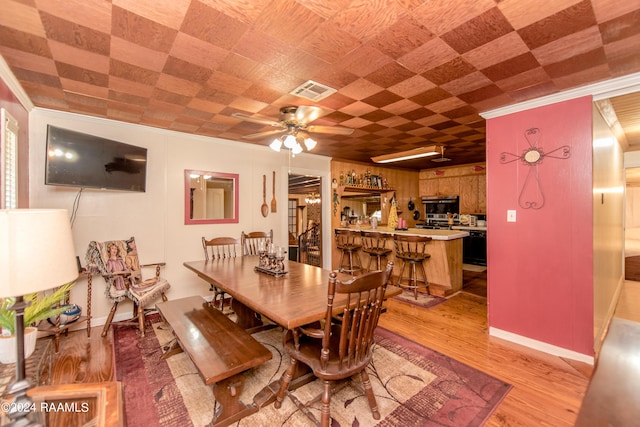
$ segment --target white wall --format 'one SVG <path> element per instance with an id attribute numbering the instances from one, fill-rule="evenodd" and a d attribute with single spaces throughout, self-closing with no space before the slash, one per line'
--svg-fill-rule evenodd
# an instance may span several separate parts
<path id="1" fill-rule="evenodd" d="M 46 128 L 48 124 L 148 148 L 147 191 L 142 193 L 84 190 L 80 198 L 73 229 L 76 252 L 85 267 L 84 254 L 90 241 L 136 237 L 141 263 L 164 261 L 167 265 L 163 273 L 172 286 L 167 296 L 172 299 L 193 295 L 207 295 L 209 286 L 183 266 L 182 262 L 203 259 L 201 237 L 240 236 L 241 231 L 274 230 L 275 244 L 287 246 L 287 172 L 324 176 L 324 182 L 330 182 L 330 158 L 304 153 L 289 160 L 286 152 L 276 153 L 265 146 L 199 136 L 90 117 L 36 108 L 30 113 L 30 208 L 64 208 L 71 213 L 78 188 L 44 186 L 44 174 L 46 143 Z M 184 169 L 204 170 L 239 174 L 239 224 L 184 225 Z M 104 281 L 100 277 L 93 282 L 92 307 L 93 324 L 103 323 L 110 307 L 104 295 Z M 271 173 L 276 170 L 276 192 L 278 212 L 269 214 L 266 218 L 261 215 L 262 193 L 262 175 L 267 174 L 267 204 L 271 198 Z M 86 280 L 80 278 L 72 292 L 70 300 L 86 309 Z M 131 312 L 131 305 L 127 302 L 119 306 L 117 319 L 128 318 Z M 323 212 L 324 236 L 330 236 L 329 212 Z M 326 265 L 330 265 L 330 252 L 327 248 L 324 258 Z M 330 201 L 330 188 L 323 190 L 323 198 Z M 325 241 L 322 246 L 330 249 L 330 241 Z"/>

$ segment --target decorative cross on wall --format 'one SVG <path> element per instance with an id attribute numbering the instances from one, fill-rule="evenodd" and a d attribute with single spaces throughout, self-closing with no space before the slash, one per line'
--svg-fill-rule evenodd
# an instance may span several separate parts
<path id="1" fill-rule="evenodd" d="M 500 155 L 500 164 L 507 164 L 518 160 L 522 160 L 523 164 L 530 167 L 518 200 L 518 204 L 525 209 L 540 209 L 544 206 L 545 198 L 539 181 L 538 172 L 538 167 L 546 157 L 561 159 L 566 159 L 570 157 L 571 153 L 571 146 L 565 145 L 557 148 L 547 153 L 546 154 L 538 144 L 542 132 L 537 128 L 531 128 L 526 130 L 524 135 L 529 145 L 520 156 L 511 153 L 503 152 Z"/>

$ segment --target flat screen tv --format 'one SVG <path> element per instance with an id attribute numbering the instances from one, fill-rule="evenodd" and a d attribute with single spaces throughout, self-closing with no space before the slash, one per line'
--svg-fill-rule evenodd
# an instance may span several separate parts
<path id="1" fill-rule="evenodd" d="M 87 134 L 48 125 L 47 132 L 47 149 L 45 175 L 45 185 L 66 186 L 126 191 L 144 192 L 146 188 L 146 177 L 147 149 Z"/>

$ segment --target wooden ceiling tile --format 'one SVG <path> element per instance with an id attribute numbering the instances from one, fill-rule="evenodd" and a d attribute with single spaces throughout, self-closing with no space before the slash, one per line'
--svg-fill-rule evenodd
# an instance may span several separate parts
<path id="1" fill-rule="evenodd" d="M 357 48 L 361 46 L 361 42 L 355 37 L 351 35 L 333 22 L 329 21 L 318 25 L 315 30 L 298 45 L 298 47 L 328 63 L 332 63 L 343 57 Z"/>
<path id="2" fill-rule="evenodd" d="M 584 0 L 555 14 L 531 24 L 518 30 L 519 34 L 530 49 L 534 49 L 541 46 L 571 34 L 588 28 L 597 24 L 590 0 Z M 554 31 L 549 31 L 552 27 Z"/>
<path id="3" fill-rule="evenodd" d="M 131 42 L 159 52 L 169 53 L 178 30 L 174 29 L 135 14 L 127 10 L 114 6 L 112 18 L 112 30 L 111 34 Z M 106 47 L 109 46 L 107 37 Z"/>
<path id="4" fill-rule="evenodd" d="M 38 37 L 45 37 L 45 31 L 41 21 L 41 19 L 37 9 L 28 5 L 12 0 L 8 0 L 4 5 L 2 12 L 0 15 L 0 26 L 2 26 L 37 36 Z"/>
<path id="5" fill-rule="evenodd" d="M 49 44 L 50 49 L 55 61 L 64 63 L 78 67 L 86 68 L 86 69 L 101 73 L 108 74 L 109 70 L 109 56 L 77 48 L 57 41 L 51 40 Z"/>
<path id="6" fill-rule="evenodd" d="M 118 7 L 125 9 L 135 14 L 174 29 L 179 29 L 182 23 L 182 19 L 190 5 L 191 0 L 174 0 L 168 1 L 146 0 L 114 0 L 113 4 Z M 83 0 L 82 3 L 88 3 Z"/>
<path id="7" fill-rule="evenodd" d="M 187 79 L 181 78 L 164 73 L 159 76 L 157 83 L 157 87 L 164 90 L 185 96 L 192 97 L 196 95 L 199 91 L 201 86 L 200 84 Z"/>
<path id="8" fill-rule="evenodd" d="M 298 45 L 305 37 L 313 32 L 325 19 L 313 12 L 294 0 L 282 0 L 284 1 L 273 2 L 263 10 L 259 20 L 254 24 L 256 29 L 271 35 L 281 40 L 286 41 L 293 45 Z"/>
<path id="9" fill-rule="evenodd" d="M 364 45 L 350 53 L 349 56 L 342 59 L 336 62 L 336 66 L 340 67 L 349 72 L 359 77 L 363 77 L 373 72 L 383 66 L 394 62 L 392 58 L 388 56 L 376 49 L 368 45 Z"/>
<path id="10" fill-rule="evenodd" d="M 225 91 L 235 95 L 241 95 L 246 92 L 247 89 L 251 87 L 252 83 L 253 82 L 243 79 L 218 71 L 214 71 L 206 82 L 207 85 L 216 88 L 224 89 Z"/>
<path id="11" fill-rule="evenodd" d="M 410 15 L 405 15 L 388 28 L 378 33 L 369 43 L 373 47 L 379 50 L 392 58 L 396 59 L 408 53 L 434 38 L 434 34 L 412 16 Z"/>
<path id="12" fill-rule="evenodd" d="M 379 32 L 393 25 L 405 12 L 399 4 L 394 0 L 367 0 L 369 1 L 351 2 L 347 6 L 340 11 L 331 19 L 336 25 L 352 35 L 357 39 L 364 42 L 374 37 Z"/>
<path id="13" fill-rule="evenodd" d="M 129 79 L 121 78 L 114 75 L 110 75 L 109 80 L 109 88 L 114 91 L 133 95 L 144 99 L 150 96 L 153 92 L 154 86 L 148 83 L 142 82 L 136 82 Z"/>
<path id="14" fill-rule="evenodd" d="M 237 43 L 249 27 L 247 24 L 226 15 L 204 4 L 197 1 L 192 1 L 183 21 L 180 31 L 219 47 L 229 50 Z"/>
<path id="15" fill-rule="evenodd" d="M 480 0 L 452 6 L 451 0 L 433 0 L 424 3 L 420 6 L 414 9 L 413 13 L 417 20 L 427 27 L 431 31 L 439 36 L 456 28 L 492 8 L 496 6 L 494 0 Z"/>
<path id="16" fill-rule="evenodd" d="M 541 64 L 536 59 L 532 53 L 528 52 L 483 69 L 481 70 L 483 74 L 493 81 L 503 80 L 512 76 L 520 74 L 539 67 Z"/>
<path id="17" fill-rule="evenodd" d="M 112 2 L 91 2 L 84 0 L 34 0 L 40 13 L 44 13 L 85 26 L 89 26 L 93 29 L 107 34 L 111 32 Z"/>
<path id="18" fill-rule="evenodd" d="M 164 68 L 167 58 L 167 54 L 163 52 L 159 52 L 139 45 L 118 37 L 111 37 L 110 58 L 154 71 L 159 72 Z"/>
<path id="19" fill-rule="evenodd" d="M 461 26 L 455 28 L 440 37 L 460 54 L 467 52 L 501 37 L 513 31 L 513 28 L 497 7 L 490 9 Z"/>
<path id="20" fill-rule="evenodd" d="M 30 53 L 26 53 L 15 49 L 0 46 L 0 54 L 6 61 L 10 61 L 15 67 L 30 70 L 38 70 L 45 74 L 55 75 L 57 71 L 54 60 L 50 57 L 46 57 Z"/>
<path id="21" fill-rule="evenodd" d="M 339 92 L 351 98 L 356 100 L 360 100 L 372 95 L 382 90 L 382 88 L 376 85 L 371 82 L 361 78 L 355 80 L 347 85 L 343 86 Z"/>
<path id="22" fill-rule="evenodd" d="M 497 38 L 462 55 L 463 58 L 477 69 L 481 70 L 512 58 L 529 52 L 529 49 L 516 32 L 510 32 L 502 36 Z"/>
<path id="23" fill-rule="evenodd" d="M 516 30 L 523 28 L 546 18 L 585 0 L 556 0 L 549 2 L 545 2 L 544 7 L 531 7 L 531 3 L 526 2 L 519 0 L 505 0 L 498 3 L 498 7 L 511 24 Z"/>
<path id="24" fill-rule="evenodd" d="M 458 56 L 457 52 L 443 40 L 439 38 L 435 38 L 416 49 L 399 58 L 398 62 L 415 73 L 420 74 L 453 60 Z"/>
<path id="25" fill-rule="evenodd" d="M 580 54 L 602 47 L 602 39 L 597 26 L 589 27 L 589 28 L 556 40 L 531 51 L 541 65 L 545 65 L 555 63 Z"/>
<path id="26" fill-rule="evenodd" d="M 603 23 L 630 13 L 637 10 L 637 5 L 632 1 L 627 1 L 623 2 L 616 0 L 595 0 L 592 2 L 595 15 L 598 23 Z"/>
<path id="27" fill-rule="evenodd" d="M 218 46 L 209 43 L 182 32 L 179 32 L 176 36 L 173 46 L 169 54 L 175 57 L 200 66 L 215 69 L 220 65 L 229 53 L 228 51 Z"/>
<path id="28" fill-rule="evenodd" d="M 415 74 L 396 62 L 390 62 L 365 76 L 366 79 L 381 87 L 386 88 L 402 82 L 407 79 L 414 76 Z"/>
<path id="29" fill-rule="evenodd" d="M 421 106 L 409 99 L 402 99 L 400 100 L 389 104 L 381 108 L 385 111 L 396 115 L 400 115 L 405 118 L 404 114 L 415 110 Z"/>
<path id="30" fill-rule="evenodd" d="M 436 86 L 433 82 L 420 75 L 415 75 L 401 82 L 389 87 L 388 90 L 402 97 L 407 98 L 411 97 Z"/>

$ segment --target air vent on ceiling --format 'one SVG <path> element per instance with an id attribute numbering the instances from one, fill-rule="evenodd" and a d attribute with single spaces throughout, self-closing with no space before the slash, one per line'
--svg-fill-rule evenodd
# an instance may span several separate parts
<path id="1" fill-rule="evenodd" d="M 337 90 L 325 85 L 316 82 L 311 80 L 309 80 L 290 92 L 290 94 L 297 96 L 306 98 L 314 101 L 318 101 L 323 99 L 338 91 Z"/>

